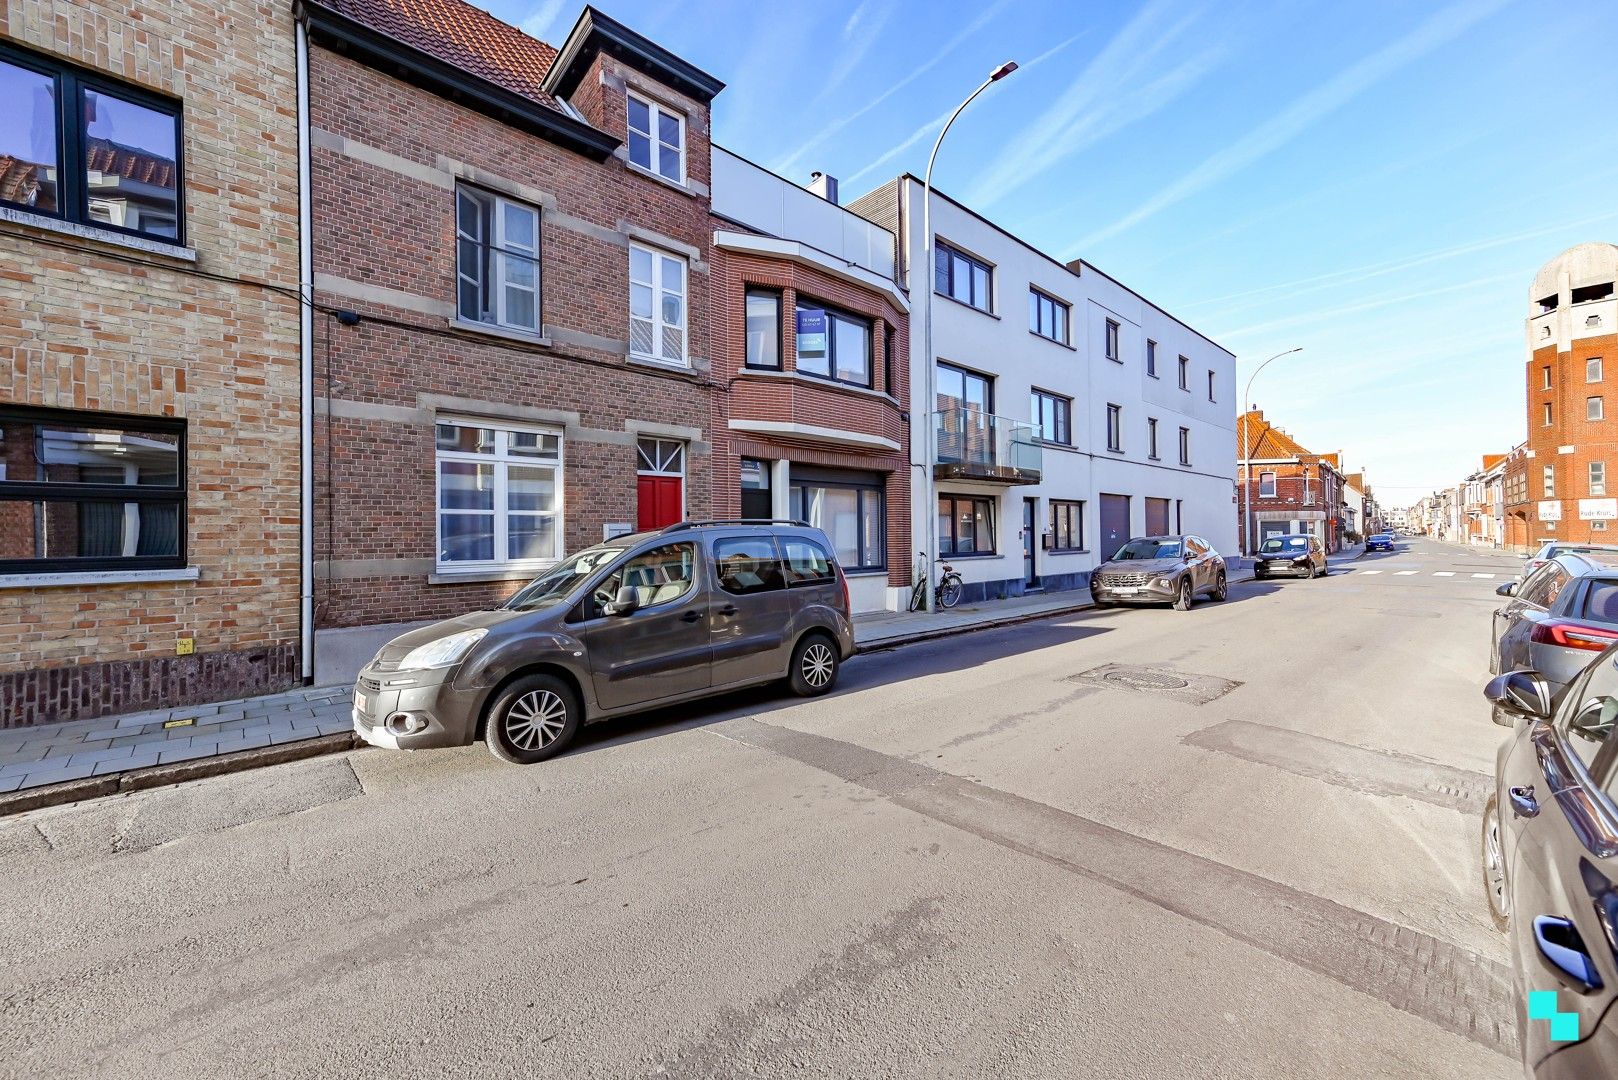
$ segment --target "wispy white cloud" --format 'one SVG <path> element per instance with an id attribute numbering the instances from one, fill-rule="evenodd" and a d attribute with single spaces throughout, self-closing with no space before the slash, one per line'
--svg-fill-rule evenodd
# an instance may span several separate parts
<path id="1" fill-rule="evenodd" d="M 770 169 L 782 175 L 787 175 L 810 155 L 833 136 L 887 101 L 941 63 L 961 45 L 975 36 L 1011 4 L 1011 0 L 995 0 L 970 23 L 959 31 L 934 53 L 932 58 L 854 111 L 821 127 L 814 136 L 801 142 L 793 152 L 773 163 Z"/>
<path id="2" fill-rule="evenodd" d="M 1509 0 L 1462 0 L 1435 13 L 1414 30 L 1398 37 L 1395 41 L 1355 63 L 1299 98 L 1296 102 L 1213 155 L 1123 217 L 1085 238 L 1079 246 L 1087 249 L 1130 228 L 1237 172 L 1286 144 L 1309 127 L 1387 77 L 1452 40 L 1505 5 Z"/>
<path id="3" fill-rule="evenodd" d="M 864 61 L 895 12 L 898 0 L 862 0 L 849 17 L 843 27 L 836 62 L 824 79 L 821 91 L 814 100 L 814 105 L 822 102 L 835 92 Z"/>
<path id="4" fill-rule="evenodd" d="M 905 140 L 890 149 L 843 181 L 846 185 L 853 185 L 861 179 L 907 153 L 923 140 L 934 137 L 957 107 L 958 103 L 925 124 Z M 1085 35 L 1088 31 L 1080 31 L 1044 52 L 1018 69 L 1023 72 L 1036 68 L 1045 61 L 1058 54 Z"/>
<path id="5" fill-rule="evenodd" d="M 564 0 L 543 0 L 526 16 L 518 24 L 520 29 L 529 36 L 548 41 L 547 35 L 551 33 L 564 5 Z"/>
<path id="6" fill-rule="evenodd" d="M 1432 288 L 1391 292 L 1330 308 L 1313 308 L 1301 313 L 1213 334 L 1215 340 L 1226 342 L 1331 319 L 1336 317 L 1459 292 L 1468 292 L 1496 283 L 1522 280 L 1521 270 Z"/>
<path id="7" fill-rule="evenodd" d="M 1186 53 L 1185 35 L 1201 14 L 1200 7 L 1187 12 L 1171 0 L 1152 0 L 1124 25 L 1050 105 L 1022 128 L 963 196 L 969 204 L 986 208 L 1045 172 L 1123 128 L 1158 111 L 1203 77 L 1217 62 L 1224 49 L 1217 44 L 1203 48 L 1163 71 L 1165 57 Z"/>

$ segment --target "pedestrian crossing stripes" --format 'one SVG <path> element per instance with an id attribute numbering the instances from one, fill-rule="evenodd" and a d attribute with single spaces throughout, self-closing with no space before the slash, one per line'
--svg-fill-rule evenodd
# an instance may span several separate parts
<path id="1" fill-rule="evenodd" d="M 1394 576 L 1415 576 L 1419 571 L 1409 570 L 1403 570 L 1401 571 L 1396 571 Z"/>
<path id="2" fill-rule="evenodd" d="M 1451 577 L 1455 576 L 1454 572 L 1441 571 L 1433 573 L 1433 576 L 1440 577 Z"/>
<path id="3" fill-rule="evenodd" d="M 1379 569 L 1365 569 L 1351 571 L 1361 576 L 1375 576 L 1386 572 Z M 1492 580 L 1500 576 L 1494 573 L 1472 573 L 1468 576 L 1473 579 Z M 1457 572 L 1449 571 L 1433 571 L 1430 576 L 1447 578 L 1457 576 Z M 1414 570 L 1400 570 L 1391 572 L 1396 576 L 1416 576 L 1422 572 Z"/>

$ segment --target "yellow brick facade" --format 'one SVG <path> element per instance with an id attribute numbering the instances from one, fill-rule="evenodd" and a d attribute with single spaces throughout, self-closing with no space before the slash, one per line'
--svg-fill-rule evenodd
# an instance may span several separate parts
<path id="1" fill-rule="evenodd" d="M 183 235 L 195 261 L 13 220 L 0 220 L 0 397 L 5 403 L 184 418 L 187 424 L 187 546 L 196 581 L 0 589 L 0 726 L 16 726 L 280 689 L 295 681 L 299 625 L 299 471 L 300 467 L 297 154 L 294 36 L 290 5 L 239 0 L 177 0 L 135 6 L 118 0 L 0 0 L 0 39 L 183 102 Z M 196 657 L 176 658 L 176 639 L 194 637 Z"/>

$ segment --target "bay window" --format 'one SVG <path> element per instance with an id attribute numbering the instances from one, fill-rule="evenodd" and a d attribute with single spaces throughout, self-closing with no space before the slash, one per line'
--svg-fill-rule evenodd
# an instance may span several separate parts
<path id="1" fill-rule="evenodd" d="M 551 429 L 509 426 L 480 420 L 443 418 L 436 424 L 437 508 L 438 539 L 436 565 L 442 571 L 546 565 L 562 554 L 562 434 Z"/>
<path id="2" fill-rule="evenodd" d="M 871 327 L 869 321 L 821 305 L 811 300 L 799 300 L 796 309 L 796 370 L 851 385 L 869 388 L 872 384 Z"/>

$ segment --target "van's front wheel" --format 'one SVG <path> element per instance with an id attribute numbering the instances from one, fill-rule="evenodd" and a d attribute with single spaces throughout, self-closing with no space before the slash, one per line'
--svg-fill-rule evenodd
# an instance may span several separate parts
<path id="1" fill-rule="evenodd" d="M 490 710 L 485 735 L 489 750 L 497 758 L 511 764 L 534 764 L 559 754 L 572 743 L 581 725 L 582 709 L 569 685 L 552 675 L 537 674 L 515 680 L 502 691 Z"/>
<path id="2" fill-rule="evenodd" d="M 837 647 L 831 639 L 822 634 L 814 633 L 806 636 L 800 641 L 793 653 L 789 681 L 794 694 L 805 697 L 818 696 L 828 692 L 834 687 L 840 670 L 840 661 Z"/>

